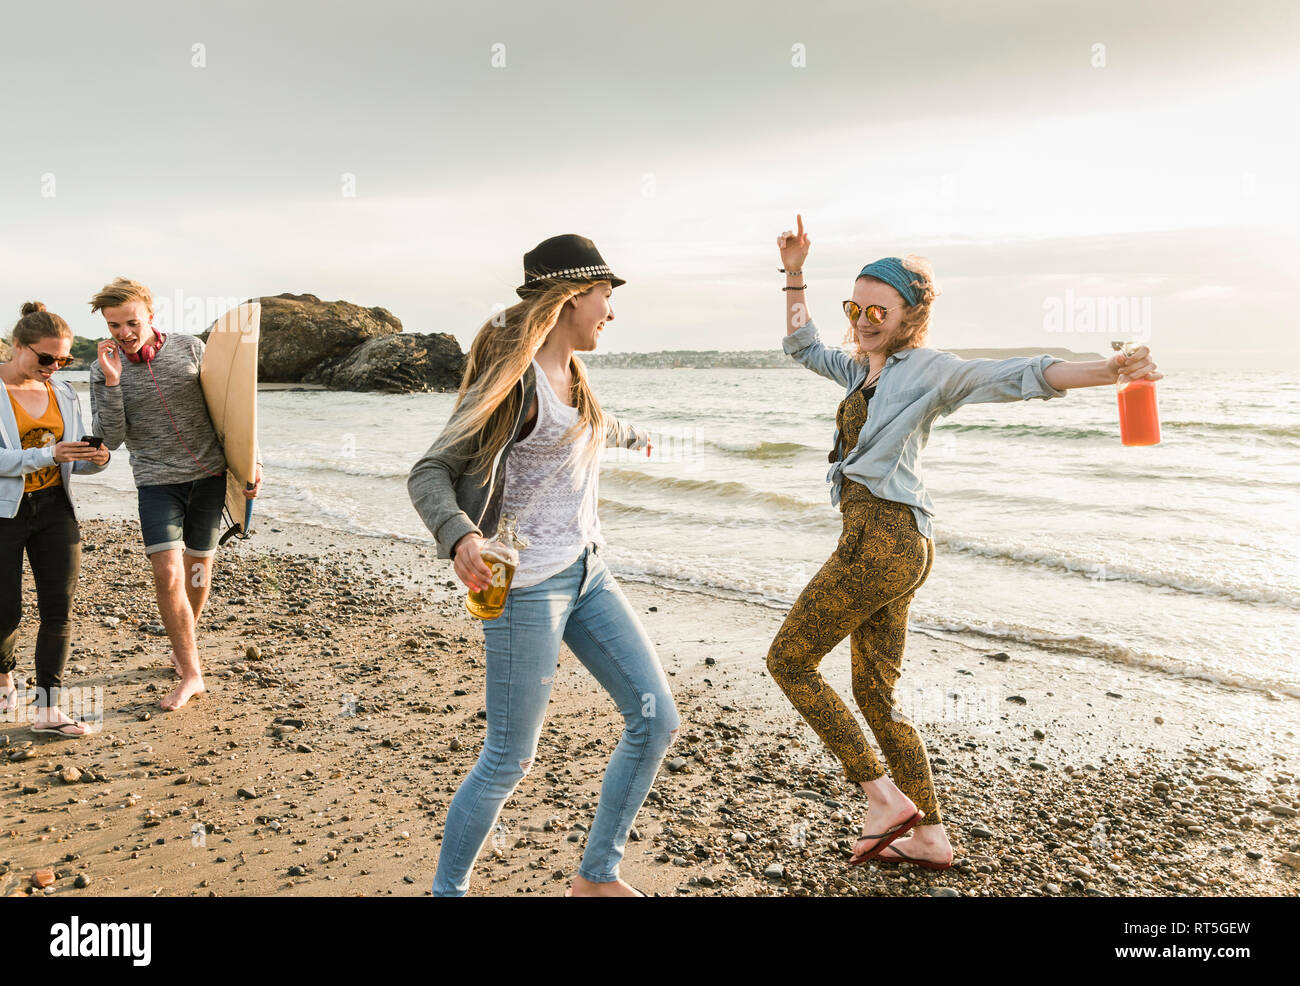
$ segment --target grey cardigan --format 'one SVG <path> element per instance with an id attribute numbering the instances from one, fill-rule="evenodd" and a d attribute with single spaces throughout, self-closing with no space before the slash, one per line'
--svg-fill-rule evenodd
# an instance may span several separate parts
<path id="1" fill-rule="evenodd" d="M 481 434 L 472 435 L 452 446 L 445 441 L 448 427 L 456 420 L 458 411 L 453 413 L 443 431 L 410 471 L 407 484 L 411 500 L 420 518 L 435 537 L 438 558 L 452 558 L 455 544 L 468 533 L 483 535 L 484 530 L 495 531 L 501 510 L 507 461 L 512 447 L 519 438 L 520 427 L 527 409 L 531 407 L 536 391 L 535 370 L 531 364 L 517 385 L 523 389 L 520 408 L 509 438 L 486 472 L 467 473 L 468 465 L 480 446 Z M 649 441 L 649 434 L 606 414 L 606 447 L 643 448 Z"/>

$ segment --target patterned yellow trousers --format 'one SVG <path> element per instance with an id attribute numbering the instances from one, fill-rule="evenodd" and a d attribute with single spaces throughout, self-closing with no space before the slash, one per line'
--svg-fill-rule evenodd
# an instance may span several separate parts
<path id="1" fill-rule="evenodd" d="M 855 782 L 878 780 L 885 773 L 851 711 L 818 671 L 822 658 L 847 636 L 851 636 L 852 692 L 886 758 L 893 781 L 925 815 L 921 824 L 940 824 L 941 820 L 925 744 L 911 722 L 895 707 L 893 696 L 905 648 L 908 612 L 914 594 L 929 575 L 934 555 L 933 541 L 920 535 L 909 507 L 877 498 L 859 484 L 845 478 L 842 500 L 843 529 L 835 551 L 795 601 L 771 646 L 767 662 L 770 673 L 799 712 L 842 763 L 848 779 Z"/>

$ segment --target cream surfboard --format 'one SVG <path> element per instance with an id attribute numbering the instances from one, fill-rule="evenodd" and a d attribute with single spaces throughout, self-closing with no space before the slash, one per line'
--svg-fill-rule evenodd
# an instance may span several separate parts
<path id="1" fill-rule="evenodd" d="M 200 381 L 211 420 L 224 452 L 227 464 L 227 485 L 226 506 L 233 526 L 221 537 L 222 544 L 232 536 L 248 537 L 251 532 L 253 500 L 242 495 L 246 485 L 252 486 L 257 452 L 257 375 L 260 304 L 251 302 L 232 309 L 219 317 L 209 329 L 200 374 Z"/>

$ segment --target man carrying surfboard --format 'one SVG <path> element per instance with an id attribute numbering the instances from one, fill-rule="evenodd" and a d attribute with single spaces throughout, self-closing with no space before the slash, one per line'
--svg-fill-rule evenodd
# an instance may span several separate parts
<path id="1" fill-rule="evenodd" d="M 199 380 L 205 345 L 197 336 L 155 332 L 151 291 L 138 282 L 119 277 L 91 298 L 91 310 L 102 312 L 111 336 L 99 343 L 97 358 L 90 371 L 92 428 L 110 450 L 126 443 L 138 496 L 141 533 L 152 567 L 159 610 L 172 646 L 172 660 L 181 681 L 159 704 L 166 710 L 178 709 L 205 689 L 198 658 L 195 628 L 210 589 L 212 560 L 218 544 L 227 484 L 225 455 L 211 420 Z M 259 455 L 252 487 L 244 491 L 247 498 L 257 497 L 262 479 L 262 466 Z"/>

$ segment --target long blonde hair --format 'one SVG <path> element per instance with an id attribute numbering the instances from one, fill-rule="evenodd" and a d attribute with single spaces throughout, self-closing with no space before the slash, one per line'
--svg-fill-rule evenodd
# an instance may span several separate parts
<path id="1" fill-rule="evenodd" d="M 511 432 L 519 415 L 521 397 L 516 385 L 530 367 L 532 359 L 556 324 L 567 300 L 610 282 L 602 281 L 585 284 L 555 283 L 495 315 L 481 326 L 471 345 L 457 400 L 442 440 L 449 446 L 478 434 L 477 448 L 466 468 L 469 473 L 483 472 L 485 480 L 495 456 L 511 438 Z M 579 418 L 563 437 L 575 442 L 582 433 L 589 430 L 589 439 L 579 451 L 580 461 L 585 462 L 604 446 L 605 426 L 603 412 L 590 386 L 584 362 L 574 353 L 570 365 L 573 376 L 573 396 Z"/>

